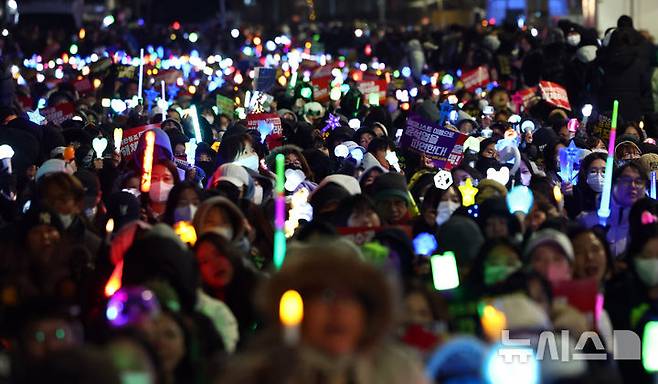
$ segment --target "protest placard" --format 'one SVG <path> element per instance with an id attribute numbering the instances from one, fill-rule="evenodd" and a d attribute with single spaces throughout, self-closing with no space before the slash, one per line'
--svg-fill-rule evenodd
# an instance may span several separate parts
<path id="1" fill-rule="evenodd" d="M 267 93 L 275 86 L 276 76 L 276 69 L 272 68 L 262 67 L 255 68 L 254 85 L 254 90 Z"/>
<path id="2" fill-rule="evenodd" d="M 75 111 L 75 104 L 68 102 L 70 103 L 65 103 L 57 104 L 56 106 L 48 108 L 42 110 L 41 113 L 46 119 L 49 122 L 56 124 L 60 124 L 72 117 Z"/>
<path id="3" fill-rule="evenodd" d="M 216 105 L 218 109 L 219 114 L 223 114 L 228 116 L 232 118 L 233 117 L 235 108 L 234 101 L 230 98 L 218 94 L 216 97 Z"/>
<path id="4" fill-rule="evenodd" d="M 571 107 L 569 102 L 567 93 L 564 87 L 559 84 L 553 82 L 545 81 L 540 81 L 539 87 L 543 100 L 557 107 L 565 109 L 571 112 Z"/>
<path id="5" fill-rule="evenodd" d="M 137 147 L 139 139 L 144 132 L 150 129 L 159 128 L 159 124 L 147 124 L 149 125 L 140 126 L 128 129 L 124 129 L 123 136 L 120 149 L 121 154 L 124 159 L 130 159 L 133 155 Z"/>
<path id="6" fill-rule="evenodd" d="M 316 78 L 311 80 L 311 85 L 313 88 L 313 99 L 316 101 L 321 103 L 326 102 L 329 100 L 330 93 L 329 89 L 332 77 L 328 76 Z"/>
<path id="7" fill-rule="evenodd" d="M 457 131 L 441 127 L 440 125 L 427 121 L 417 115 L 412 115 L 407 120 L 407 126 L 400 141 L 400 146 L 425 155 L 432 160 L 436 168 L 449 170 L 459 165 L 463 157 L 463 146 L 468 136 Z"/>
<path id="8" fill-rule="evenodd" d="M 472 70 L 463 73 L 462 77 L 462 81 L 465 89 L 471 92 L 478 88 L 486 86 L 490 81 L 489 72 L 487 66 L 480 66 Z"/>
<path id="9" fill-rule="evenodd" d="M 365 102 L 369 102 L 371 94 L 379 94 L 379 104 L 383 106 L 386 102 L 386 95 L 387 85 L 386 80 L 382 79 L 378 79 L 376 80 L 365 80 L 358 83 L 358 87 L 359 91 L 363 94 L 365 98 Z"/>

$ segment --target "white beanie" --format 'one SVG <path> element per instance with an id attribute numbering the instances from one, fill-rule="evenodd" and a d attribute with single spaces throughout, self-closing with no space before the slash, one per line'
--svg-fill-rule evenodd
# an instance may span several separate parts
<path id="1" fill-rule="evenodd" d="M 552 244 L 561 249 L 566 256 L 569 262 L 573 262 L 575 258 L 572 243 L 566 235 L 554 229 L 548 228 L 539 231 L 532 235 L 527 245 L 526 245 L 524 254 L 526 257 L 530 256 L 535 249 L 541 245 L 548 244 Z"/>
<path id="2" fill-rule="evenodd" d="M 356 195 L 361 193 L 361 189 L 358 181 L 354 177 L 346 175 L 340 174 L 333 174 L 325 177 L 319 185 L 317 189 L 321 188 L 325 185 L 329 183 L 334 183 L 339 185 L 345 189 L 350 195 Z"/>
<path id="3" fill-rule="evenodd" d="M 72 168 L 68 165 L 66 161 L 59 159 L 49 159 L 42 164 L 39 168 L 36 173 L 35 179 L 38 180 L 42 177 L 49 174 L 61 172 L 71 175 L 74 173 Z"/>

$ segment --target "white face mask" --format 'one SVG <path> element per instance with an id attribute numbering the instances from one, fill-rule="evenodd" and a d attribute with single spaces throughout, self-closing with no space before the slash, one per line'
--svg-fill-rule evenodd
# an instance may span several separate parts
<path id="1" fill-rule="evenodd" d="M 255 171 L 258 171 L 259 162 L 259 158 L 256 154 L 252 154 L 235 160 L 234 162 L 240 165 Z"/>
<path id="2" fill-rule="evenodd" d="M 153 183 L 149 192 L 149 197 L 153 202 L 161 203 L 166 201 L 172 188 L 173 188 L 173 184 L 169 184 L 162 181 L 158 181 L 160 182 Z"/>
<path id="3" fill-rule="evenodd" d="M 529 186 L 532 176 L 532 175 L 530 172 L 520 173 L 521 184 L 525 186 Z"/>
<path id="4" fill-rule="evenodd" d="M 64 215 L 62 214 L 58 214 L 58 216 L 64 228 L 66 229 L 70 227 L 73 221 L 74 217 L 72 214 L 68 214 Z"/>
<path id="5" fill-rule="evenodd" d="M 596 172 L 594 173 L 590 173 L 587 175 L 587 179 L 586 181 L 590 188 L 596 192 L 599 193 L 602 191 L 604 183 L 604 175 L 600 173 Z"/>
<path id="6" fill-rule="evenodd" d="M 586 63 L 592 62 L 596 57 L 598 47 L 593 45 L 587 45 L 589 46 L 584 46 L 579 48 L 576 52 L 576 56 L 581 62 Z"/>
<path id="7" fill-rule="evenodd" d="M 220 234 L 229 240 L 233 240 L 234 232 L 232 227 L 213 227 L 212 230 Z"/>
<path id="8" fill-rule="evenodd" d="M 262 203 L 263 197 L 263 190 L 262 186 L 259 185 L 255 185 L 254 188 L 254 194 L 252 198 L 253 203 L 258 205 Z"/>
<path id="9" fill-rule="evenodd" d="M 460 207 L 460 203 L 458 203 L 451 201 L 441 201 L 437 208 L 437 212 L 436 221 L 437 225 L 441 225 L 447 221 L 456 210 Z"/>
<path id="10" fill-rule="evenodd" d="M 197 210 L 197 206 L 192 204 L 187 205 L 182 207 L 177 207 L 174 212 L 174 222 L 183 221 L 191 221 L 193 218 Z"/>
<path id="11" fill-rule="evenodd" d="M 573 34 L 568 34 L 566 39 L 568 44 L 571 46 L 576 46 L 580 43 L 581 39 L 581 35 L 577 33 L 571 33 Z"/>
<path id="12" fill-rule="evenodd" d="M 636 271 L 640 280 L 648 287 L 653 287 L 658 286 L 658 259 L 648 259 L 636 258 L 634 261 Z"/>

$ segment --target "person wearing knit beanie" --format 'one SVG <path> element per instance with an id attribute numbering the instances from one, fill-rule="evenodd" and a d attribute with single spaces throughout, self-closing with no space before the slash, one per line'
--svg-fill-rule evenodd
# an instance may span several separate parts
<path id="1" fill-rule="evenodd" d="M 407 188 L 406 180 L 403 175 L 396 173 L 385 173 L 376 178 L 372 186 L 371 192 L 378 212 L 383 221 L 389 224 L 400 224 L 408 219 L 409 192 Z"/>
<path id="2" fill-rule="evenodd" d="M 554 229 L 547 228 L 536 232 L 529 240 L 525 248 L 524 255 L 529 262 L 532 268 L 551 282 L 556 282 L 570 280 L 572 276 L 572 266 L 575 257 L 573 247 L 569 239 L 565 234 Z"/>

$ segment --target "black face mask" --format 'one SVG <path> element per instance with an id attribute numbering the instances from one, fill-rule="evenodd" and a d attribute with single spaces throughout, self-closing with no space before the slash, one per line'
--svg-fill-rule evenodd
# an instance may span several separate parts
<path id="1" fill-rule="evenodd" d="M 212 161 L 200 161 L 195 164 L 205 172 L 207 178 L 211 176 L 215 168 Z"/>
<path id="2" fill-rule="evenodd" d="M 301 166 L 297 166 L 297 165 L 290 164 L 285 166 L 286 169 L 297 170 L 303 171 L 303 168 Z"/>
<path id="3" fill-rule="evenodd" d="M 489 168 L 493 168 L 497 170 L 498 170 L 501 165 L 499 161 L 494 158 L 492 158 L 480 157 L 477 161 L 475 167 L 476 169 L 486 175 L 486 173 Z"/>

